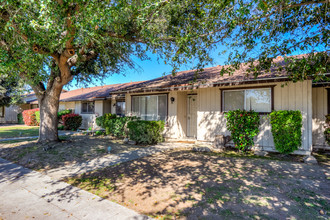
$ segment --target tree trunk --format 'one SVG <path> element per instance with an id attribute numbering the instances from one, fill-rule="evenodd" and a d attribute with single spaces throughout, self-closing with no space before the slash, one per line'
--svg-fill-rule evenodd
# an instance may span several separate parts
<path id="1" fill-rule="evenodd" d="M 39 137 L 38 142 L 41 143 L 57 141 L 59 141 L 58 134 L 58 122 L 57 111 L 58 113 L 60 95 L 62 90 L 62 86 L 53 86 L 53 88 L 49 91 L 39 98 L 40 118 Z"/>
<path id="2" fill-rule="evenodd" d="M 50 78 L 48 81 L 47 88 L 41 83 L 37 85 L 31 86 L 37 96 L 40 110 L 40 118 L 39 137 L 38 142 L 41 143 L 55 142 L 59 141 L 58 134 L 58 119 L 57 115 L 59 106 L 59 101 L 63 86 L 72 80 L 72 76 L 71 74 L 69 65 L 67 63 L 68 57 L 61 55 L 55 57 L 54 66 L 58 65 L 59 69 L 59 73 L 52 70 Z"/>

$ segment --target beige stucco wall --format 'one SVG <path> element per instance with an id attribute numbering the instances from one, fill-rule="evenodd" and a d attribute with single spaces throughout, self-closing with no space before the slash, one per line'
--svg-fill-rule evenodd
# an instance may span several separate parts
<path id="1" fill-rule="evenodd" d="M 327 92 L 326 88 L 322 87 L 317 87 L 312 89 L 313 105 L 313 112 L 312 116 L 313 120 L 313 146 L 316 148 L 325 148 L 330 149 L 329 145 L 325 143 L 324 134 L 323 135 L 324 130 L 325 116 L 327 113 Z"/>
<path id="2" fill-rule="evenodd" d="M 224 116 L 220 111 L 221 97 L 219 87 L 213 87 L 209 88 L 204 88 L 191 91 L 173 91 L 168 94 L 168 119 L 165 136 L 172 138 L 184 138 L 186 135 L 187 127 L 186 112 L 187 94 L 193 93 L 197 94 L 198 107 L 197 114 L 197 140 L 202 141 L 214 141 L 215 135 L 222 134 L 230 135 L 230 133 L 226 128 L 226 120 Z M 312 146 L 312 81 L 303 81 L 305 82 L 289 83 L 282 88 L 283 83 L 255 84 L 231 87 L 229 88 L 249 87 L 271 85 L 275 85 L 274 90 L 274 110 L 299 110 L 302 112 L 303 120 L 302 136 L 303 144 L 297 153 L 305 153 L 310 151 Z M 267 150 L 274 150 L 274 146 L 270 123 L 266 115 L 261 116 L 261 126 L 259 135 L 256 138 L 256 145 Z M 131 96 L 128 94 L 126 98 L 127 113 L 130 114 L 131 106 Z M 175 97 L 175 101 L 172 105 L 170 101 L 170 97 Z"/>

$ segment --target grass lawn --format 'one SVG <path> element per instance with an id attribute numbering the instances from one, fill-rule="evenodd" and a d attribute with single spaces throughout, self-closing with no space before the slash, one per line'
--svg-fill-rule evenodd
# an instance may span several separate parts
<path id="1" fill-rule="evenodd" d="M 187 149 L 177 149 L 117 165 L 68 179 L 67 182 L 107 199 L 114 201 L 144 214 L 160 219 L 330 219 L 330 181 L 324 173 L 329 171 L 328 167 L 309 165 L 297 162 L 277 161 L 268 159 L 244 158 L 233 157 L 210 153 L 197 153 Z"/>
<path id="2" fill-rule="evenodd" d="M 56 168 L 70 164 L 83 162 L 108 155 L 107 154 L 108 145 L 112 147 L 111 154 L 116 154 L 141 148 L 141 146 L 135 145 L 124 145 L 122 140 L 114 140 L 104 136 L 100 136 L 94 137 L 82 135 L 83 136 L 61 136 L 62 142 L 54 144 L 54 148 L 47 151 L 43 151 L 43 145 L 39 145 L 36 140 L 32 140 L 0 142 L 0 157 L 21 165 L 28 168 L 41 171 Z"/>
<path id="3" fill-rule="evenodd" d="M 17 125 L 19 126 L 0 126 L 0 139 L 9 138 L 21 137 L 38 136 L 39 134 L 39 127 L 35 126 L 21 126 Z"/>

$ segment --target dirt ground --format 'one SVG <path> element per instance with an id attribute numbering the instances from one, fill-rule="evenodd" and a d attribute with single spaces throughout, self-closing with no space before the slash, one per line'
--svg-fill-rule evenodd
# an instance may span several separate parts
<path id="1" fill-rule="evenodd" d="M 110 167 L 67 180 L 69 183 L 89 191 L 102 197 L 119 203 L 144 214 L 161 219 L 316 219 L 330 219 L 330 181 L 326 174 L 330 169 L 316 165 L 308 165 L 300 163 L 260 159 L 223 157 L 207 153 L 198 153 L 187 150 L 176 150 L 164 153 L 159 153 L 152 156 Z"/>
<path id="2" fill-rule="evenodd" d="M 43 146 L 37 144 L 36 140 L 2 143 L 0 141 L 0 157 L 21 165 L 28 168 L 41 171 L 56 168 L 75 163 L 83 162 L 106 155 L 108 146 L 111 146 L 111 154 L 116 154 L 141 148 L 141 146 L 135 145 L 124 145 L 122 140 L 111 139 L 110 137 L 102 136 L 93 137 L 83 135 L 85 136 L 74 136 L 66 137 L 66 139 L 59 143 L 55 144 L 54 148 L 47 151 L 43 151 Z"/>

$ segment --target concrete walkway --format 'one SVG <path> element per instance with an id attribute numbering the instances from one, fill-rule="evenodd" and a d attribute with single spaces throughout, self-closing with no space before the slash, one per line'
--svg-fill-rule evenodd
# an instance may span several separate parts
<path id="1" fill-rule="evenodd" d="M 182 144 L 172 143 L 166 142 L 168 143 L 161 143 L 157 145 L 136 150 L 128 152 L 118 154 L 114 155 L 110 154 L 106 156 L 99 158 L 94 159 L 83 163 L 78 163 L 58 168 L 50 170 L 43 172 L 54 179 L 58 179 L 59 180 L 63 178 L 73 176 L 94 170 L 103 168 L 117 164 L 137 159 L 143 157 L 155 154 L 156 153 L 161 152 L 175 148 L 179 147 L 182 148 L 192 146 L 192 144 Z"/>
<path id="2" fill-rule="evenodd" d="M 7 138 L 0 138 L 0 142 L 3 141 L 21 140 L 30 139 L 36 139 L 40 136 L 31 136 L 27 137 L 23 137 Z M 71 135 L 77 132 L 73 131 L 58 131 L 58 135 L 60 136 L 64 136 Z"/>
<path id="3" fill-rule="evenodd" d="M 51 170 L 41 173 L 24 168 L 0 158 L 0 194 L 1 198 L 6 198 L 0 200 L 0 220 L 5 219 L 63 219 L 67 218 L 76 219 L 132 219 L 136 220 L 145 219 L 150 219 L 149 217 L 139 214 L 134 211 L 120 205 L 104 199 L 61 181 L 62 178 L 76 175 L 124 162 L 136 159 L 179 147 L 189 147 L 193 145 L 189 144 L 161 143 L 157 145 L 136 150 L 115 155 L 110 154 L 104 157 L 95 159 L 84 163 L 79 163 Z"/>
<path id="4" fill-rule="evenodd" d="M 0 158 L 0 219 L 12 220 L 23 219 L 99 219 L 109 219 L 113 220 L 118 219 L 130 219 L 139 220 L 148 218 L 120 205 L 104 199 L 60 181 L 55 181 L 48 176 L 42 174 L 22 167 Z"/>

